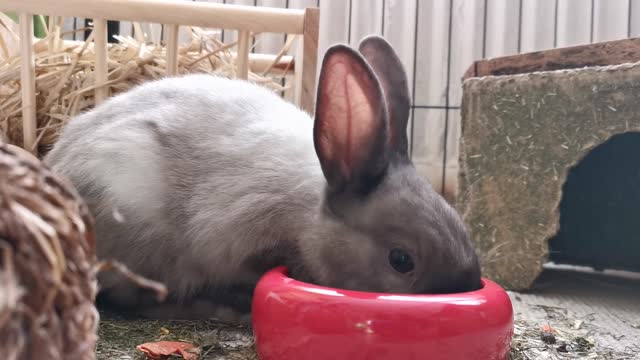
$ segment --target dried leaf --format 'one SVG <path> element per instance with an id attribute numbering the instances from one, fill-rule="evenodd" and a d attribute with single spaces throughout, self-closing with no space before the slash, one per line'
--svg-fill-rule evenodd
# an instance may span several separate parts
<path id="1" fill-rule="evenodd" d="M 145 354 L 148 359 L 157 360 L 164 360 L 173 355 L 179 355 L 186 360 L 199 360 L 199 353 L 196 346 L 190 343 L 174 341 L 161 341 L 157 342 L 151 342 L 138 345 L 136 348 Z"/>

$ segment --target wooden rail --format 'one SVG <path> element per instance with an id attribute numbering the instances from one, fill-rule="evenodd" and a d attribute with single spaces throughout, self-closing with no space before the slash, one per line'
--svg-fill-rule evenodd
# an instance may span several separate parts
<path id="1" fill-rule="evenodd" d="M 97 105 L 109 96 L 108 81 L 108 57 L 107 20 L 120 20 L 166 24 L 167 34 L 167 76 L 178 75 L 178 35 L 180 26 L 193 26 L 234 30 L 238 32 L 236 77 L 247 80 L 249 70 L 264 64 L 266 59 L 274 58 L 268 55 L 250 54 L 250 34 L 266 32 L 303 35 L 292 62 L 290 55 L 282 58 L 272 69 L 282 69 L 281 63 L 288 61 L 294 71 L 294 103 L 310 114 L 314 112 L 318 44 L 319 8 L 310 8 L 302 10 L 232 5 L 174 0 L 0 0 L 0 11 L 20 13 L 21 61 L 21 76 L 22 88 L 24 148 L 37 156 L 36 131 L 35 70 L 33 50 L 33 14 L 55 16 L 92 18 L 94 23 L 93 37 L 95 56 L 95 97 Z"/>
<path id="2" fill-rule="evenodd" d="M 195 26 L 202 27 L 210 27 L 257 32 L 267 32 L 297 34 L 303 34 L 305 10 L 272 8 L 174 0 L 1 0 L 0 5 L 0 10 L 22 13 L 42 14 L 66 17 L 79 17 L 95 19 L 101 18 L 111 20 L 118 20 Z"/>
<path id="3" fill-rule="evenodd" d="M 36 102 L 35 79 L 35 62 L 32 48 L 33 28 L 33 17 L 27 14 L 21 14 L 19 18 L 20 24 L 20 37 L 21 41 L 20 45 L 21 59 L 21 81 L 22 103 L 23 127 L 23 140 L 25 149 L 35 154 L 37 152 L 30 147 L 35 143 L 37 126 L 36 117 Z"/>
<path id="4" fill-rule="evenodd" d="M 167 36 L 167 76 L 174 76 L 178 74 L 178 48 L 179 26 L 174 24 L 166 26 Z"/>
<path id="5" fill-rule="evenodd" d="M 96 59 L 95 60 L 95 80 L 97 85 L 104 84 L 108 79 L 108 53 L 107 24 L 107 20 L 98 19 L 94 19 L 94 42 Z M 99 104 L 108 98 L 108 88 L 105 86 L 98 86 L 95 90 L 95 103 Z"/>

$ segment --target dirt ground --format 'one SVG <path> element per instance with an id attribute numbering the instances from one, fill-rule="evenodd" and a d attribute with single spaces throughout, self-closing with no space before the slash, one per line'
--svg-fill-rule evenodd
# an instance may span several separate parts
<path id="1" fill-rule="evenodd" d="M 514 309 L 516 324 L 516 333 L 512 344 L 514 359 L 613 359 L 617 360 L 640 359 L 640 274 L 620 273 L 600 273 L 578 268 L 548 266 L 530 291 L 523 293 L 510 293 Z M 556 344 L 548 344 L 541 340 L 540 326 L 548 326 L 555 329 Z"/>
<path id="2" fill-rule="evenodd" d="M 101 313 L 102 318 L 99 330 L 99 340 L 96 352 L 98 360 L 134 360 L 146 359 L 144 355 L 136 349 L 137 345 L 154 341 L 183 341 L 195 344 L 200 347 L 201 359 L 220 359 L 241 360 L 258 359 L 253 347 L 253 341 L 251 332 L 249 328 L 231 326 L 207 320 L 199 321 L 162 321 L 142 319 L 126 319 L 111 313 Z"/>
<path id="3" fill-rule="evenodd" d="M 533 289 L 526 293 L 509 292 L 515 310 L 515 333 L 512 343 L 511 360 L 599 359 L 606 360 L 640 360 L 640 277 L 613 277 L 606 274 L 551 269 L 545 271 Z M 165 321 L 125 319 L 114 314 L 103 312 L 99 333 L 100 339 L 97 350 L 98 359 L 137 360 L 145 359 L 143 354 L 135 346 L 150 341 L 171 340 L 187 341 L 200 346 L 201 359 L 229 359 L 234 360 L 257 359 L 250 328 L 229 326 L 212 321 Z"/>

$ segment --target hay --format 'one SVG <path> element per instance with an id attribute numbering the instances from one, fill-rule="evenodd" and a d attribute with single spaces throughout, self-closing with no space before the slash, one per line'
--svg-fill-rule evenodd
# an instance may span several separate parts
<path id="1" fill-rule="evenodd" d="M 86 205 L 70 185 L 59 179 L 37 161 L 0 144 L 0 353 L 3 359 L 13 360 L 22 359 L 95 359 L 94 350 L 97 338 L 98 313 L 94 304 L 97 286 L 94 266 L 96 262 L 92 222 Z"/>
<path id="2" fill-rule="evenodd" d="M 600 334 L 595 325 L 583 320 L 573 320 L 572 324 L 567 323 L 569 319 L 564 318 L 554 321 L 559 326 L 551 328 L 551 331 L 543 331 L 542 327 L 549 326 L 517 319 L 514 323 L 514 336 L 512 340 L 509 360 L 550 360 L 573 359 L 611 360 L 629 360 L 638 359 L 639 347 L 624 349 L 613 349 L 598 343 L 597 338 Z"/>
<path id="3" fill-rule="evenodd" d="M 36 68 L 37 146 L 46 152 L 56 140 L 59 130 L 70 118 L 94 106 L 94 64 L 93 33 L 84 41 L 63 41 L 60 29 L 61 19 L 55 24 L 51 24 L 48 34 L 42 39 L 35 39 L 33 45 Z M 117 37 L 120 43 L 108 44 L 108 86 L 111 95 L 123 92 L 142 82 L 162 78 L 166 73 L 166 47 L 149 43 L 143 38 L 140 24 L 134 24 L 138 37 Z M 0 17 L 0 52 L 2 56 L 0 66 L 0 131 L 9 143 L 23 146 L 21 109 L 20 57 L 17 47 L 16 23 L 6 17 Z M 197 27 L 184 27 L 190 35 L 190 41 L 179 48 L 178 55 L 179 73 L 211 73 L 233 78 L 236 72 L 235 55 L 232 51 L 236 43 L 224 44 L 216 39 L 216 34 Z M 249 80 L 263 85 L 276 91 L 284 91 L 283 80 L 289 69 L 285 69 L 278 74 L 250 73 Z M 281 53 L 285 52 L 292 43 L 288 42 Z M 276 58 L 274 64 L 282 59 Z M 273 69 L 273 64 L 266 68 Z"/>
<path id="4" fill-rule="evenodd" d="M 196 345 L 200 351 L 200 360 L 258 360 L 254 345 L 252 332 L 250 328 L 243 326 L 234 326 L 217 322 L 212 320 L 177 320 L 169 321 L 146 319 L 136 319 L 126 318 L 112 312 L 102 311 L 100 326 L 98 333 L 100 337 L 96 350 L 96 356 L 98 360 L 127 359 L 136 360 L 145 358 L 136 348 L 137 345 L 147 342 L 164 341 L 183 341 Z"/>

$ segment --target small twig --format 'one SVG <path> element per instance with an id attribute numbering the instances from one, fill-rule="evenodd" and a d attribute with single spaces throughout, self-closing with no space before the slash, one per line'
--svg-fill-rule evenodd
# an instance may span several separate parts
<path id="1" fill-rule="evenodd" d="M 115 270 L 130 281 L 139 287 L 155 291 L 158 301 L 164 301 L 168 295 L 168 291 L 165 285 L 159 282 L 151 280 L 136 274 L 131 271 L 123 264 L 114 260 L 108 260 L 104 261 L 101 261 L 96 264 L 94 271 L 97 273 L 104 271 Z"/>
<path id="2" fill-rule="evenodd" d="M 190 63 L 186 65 L 188 68 L 192 68 L 195 65 L 201 61 L 216 55 L 217 54 L 234 46 L 238 43 L 237 42 L 234 42 L 227 44 L 220 47 L 210 52 L 205 53 L 204 55 L 194 60 Z"/>
<path id="3" fill-rule="evenodd" d="M 45 130 L 41 130 L 36 139 L 31 147 L 31 151 L 34 151 L 38 147 L 41 140 L 45 134 L 46 132 L 46 130 L 51 124 L 54 118 L 50 116 L 44 128 Z"/>
<path id="4" fill-rule="evenodd" d="M 271 70 L 289 50 L 293 43 L 296 37 L 295 35 L 288 37 L 286 42 L 282 49 L 279 51 L 274 60 L 262 73 L 262 76 L 266 76 Z M 285 71 L 288 71 L 288 66 L 287 68 Z"/>

